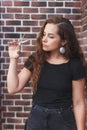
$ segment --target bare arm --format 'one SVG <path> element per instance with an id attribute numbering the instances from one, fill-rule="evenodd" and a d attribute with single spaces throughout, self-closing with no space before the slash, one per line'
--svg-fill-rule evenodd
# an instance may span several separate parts
<path id="1" fill-rule="evenodd" d="M 27 82 L 27 80 L 28 82 L 31 76 L 31 72 L 27 69 L 25 68 L 24 67 L 18 75 L 16 64 L 18 64 L 14 61 L 16 60 L 14 60 L 10 62 L 10 64 L 7 77 L 7 84 L 8 92 L 12 94 L 19 92 L 22 90 Z"/>
<path id="2" fill-rule="evenodd" d="M 74 113 L 76 121 L 77 126 L 77 130 L 85 130 L 86 117 L 86 113 L 85 98 L 85 79 L 81 79 L 81 80 L 74 81 L 72 82 L 73 88 L 73 94 L 72 92 L 73 96 L 73 105 Z"/>
<path id="3" fill-rule="evenodd" d="M 30 79 L 31 75 L 31 72 L 27 69 L 25 68 L 24 67 L 18 75 L 17 68 L 17 63 L 19 55 L 19 50 L 20 52 L 18 42 L 10 42 L 9 45 L 9 51 L 10 63 L 7 76 L 7 84 L 8 92 L 11 93 L 16 93 L 20 91 L 24 88 L 24 86 L 29 79 Z"/>

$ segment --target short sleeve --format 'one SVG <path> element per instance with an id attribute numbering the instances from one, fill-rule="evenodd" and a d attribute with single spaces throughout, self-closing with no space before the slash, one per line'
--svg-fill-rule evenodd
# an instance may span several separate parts
<path id="1" fill-rule="evenodd" d="M 24 67 L 31 71 L 32 73 L 33 69 L 33 64 L 34 58 L 31 54 L 27 59 L 24 64 Z"/>
<path id="2" fill-rule="evenodd" d="M 72 73 L 72 80 L 78 80 L 84 78 L 86 75 L 85 69 L 81 60 L 79 59 L 74 59 L 74 61 L 73 59 L 71 63 Z"/>

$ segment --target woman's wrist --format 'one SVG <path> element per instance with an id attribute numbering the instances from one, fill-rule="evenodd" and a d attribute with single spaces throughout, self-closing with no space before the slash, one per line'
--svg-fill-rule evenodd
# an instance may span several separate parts
<path id="1" fill-rule="evenodd" d="M 18 61 L 18 58 L 10 58 L 10 61 Z"/>

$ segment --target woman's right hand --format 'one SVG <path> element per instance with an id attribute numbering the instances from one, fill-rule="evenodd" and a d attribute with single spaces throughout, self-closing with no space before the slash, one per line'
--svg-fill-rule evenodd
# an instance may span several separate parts
<path id="1" fill-rule="evenodd" d="M 20 55 L 20 43 L 19 45 L 20 40 L 16 40 L 18 41 L 12 41 L 8 42 L 8 46 L 9 54 L 10 59 L 18 59 Z"/>

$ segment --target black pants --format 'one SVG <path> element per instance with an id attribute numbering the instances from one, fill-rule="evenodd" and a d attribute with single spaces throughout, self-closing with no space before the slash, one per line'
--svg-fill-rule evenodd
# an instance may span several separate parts
<path id="1" fill-rule="evenodd" d="M 62 108 L 58 109 L 49 109 L 41 106 L 35 105 L 36 106 L 32 107 L 31 113 L 29 114 L 29 118 L 28 118 L 26 126 L 26 130 L 77 130 L 76 127 L 76 125 L 73 112 L 71 107 L 70 107 L 66 109 Z"/>

